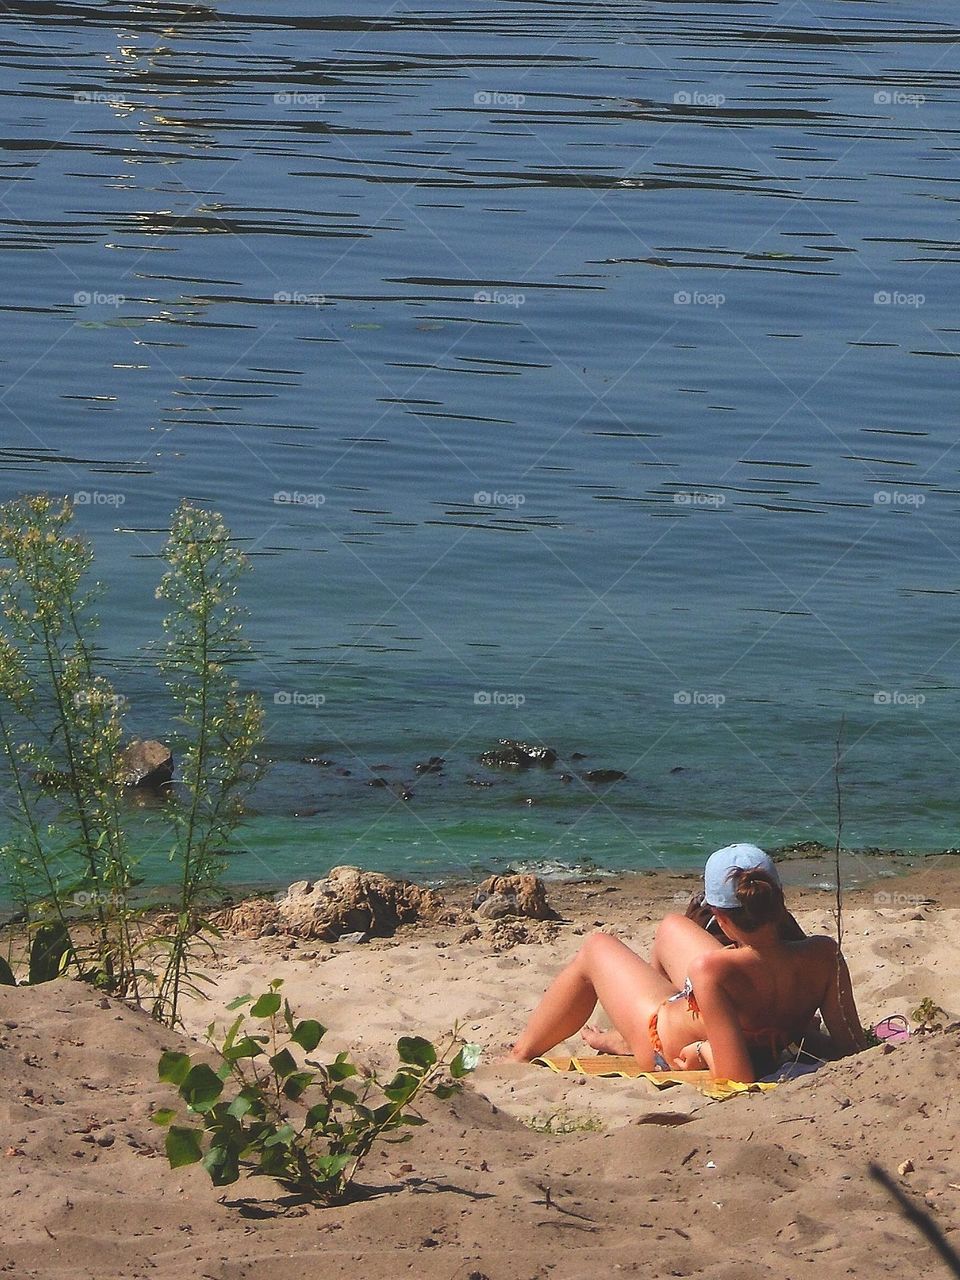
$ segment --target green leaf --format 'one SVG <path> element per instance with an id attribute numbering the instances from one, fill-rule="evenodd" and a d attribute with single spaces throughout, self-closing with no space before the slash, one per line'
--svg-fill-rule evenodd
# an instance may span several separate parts
<path id="1" fill-rule="evenodd" d="M 264 1052 L 262 1045 L 265 1038 L 245 1036 L 232 1045 L 229 1049 L 223 1049 L 223 1056 L 229 1062 L 233 1062 L 243 1058 L 251 1058 L 259 1055 Z"/>
<path id="2" fill-rule="evenodd" d="M 205 1063 L 199 1063 L 191 1068 L 180 1086 L 180 1094 L 193 1110 L 200 1112 L 210 1109 L 222 1092 L 224 1083 L 214 1071 Z"/>
<path id="3" fill-rule="evenodd" d="M 437 1063 L 437 1055 L 434 1046 L 427 1040 L 421 1037 L 403 1037 L 398 1042 L 398 1052 L 403 1063 L 415 1065 L 427 1070 Z"/>
<path id="4" fill-rule="evenodd" d="M 183 1082 L 189 1072 L 191 1065 L 191 1059 L 187 1054 L 170 1051 L 165 1051 L 161 1056 L 158 1065 L 158 1077 L 160 1081 L 178 1086 Z"/>
<path id="5" fill-rule="evenodd" d="M 458 1086 L 452 1085 L 439 1084 L 434 1087 L 432 1091 L 437 1098 L 441 1100 L 447 1100 L 458 1091 Z"/>
<path id="6" fill-rule="evenodd" d="M 315 1174 L 323 1181 L 331 1181 L 338 1177 L 350 1162 L 352 1156 L 348 1155 L 330 1155 L 316 1158 L 312 1163 L 312 1168 Z"/>
<path id="7" fill-rule="evenodd" d="M 228 1114 L 237 1119 L 241 1119 L 252 1111 L 256 1105 L 256 1100 L 247 1093 L 241 1092 L 228 1107 Z"/>
<path id="8" fill-rule="evenodd" d="M 234 1011 L 252 1002 L 253 998 L 251 994 L 244 994 L 231 1001 L 226 1007 L 228 1011 Z"/>
<path id="9" fill-rule="evenodd" d="M 176 1115 L 176 1111 L 171 1108 L 162 1108 L 155 1111 L 151 1117 L 151 1122 L 159 1126 L 165 1127 L 169 1125 Z"/>
<path id="10" fill-rule="evenodd" d="M 286 1123 L 276 1128 L 273 1134 L 263 1142 L 264 1148 L 270 1148 L 276 1146 L 280 1146 L 289 1147 L 296 1136 L 296 1131 L 290 1124 Z"/>
<path id="11" fill-rule="evenodd" d="M 358 1069 L 354 1064 L 344 1061 L 340 1061 L 340 1057 L 345 1057 L 345 1055 L 338 1055 L 337 1061 L 328 1065 L 327 1070 L 327 1074 L 329 1079 L 334 1082 L 338 1082 L 352 1077 L 358 1074 Z"/>
<path id="12" fill-rule="evenodd" d="M 297 1044 L 307 1052 L 312 1052 L 318 1046 L 326 1031 L 319 1021 L 308 1019 L 298 1023 L 292 1033 L 291 1038 L 293 1042 Z"/>
<path id="13" fill-rule="evenodd" d="M 295 1072 L 284 1081 L 282 1091 L 285 1097 L 292 1101 L 298 1101 L 316 1079 L 314 1072 Z"/>
<path id="14" fill-rule="evenodd" d="M 0 956 L 0 985 L 16 986 L 17 982 L 11 968 L 5 959 Z"/>
<path id="15" fill-rule="evenodd" d="M 168 1132 L 165 1143 L 165 1148 L 171 1169 L 199 1162 L 203 1157 L 201 1142 L 201 1133 L 198 1129 L 173 1126 Z"/>
<path id="16" fill-rule="evenodd" d="M 29 965 L 29 984 L 34 985 L 53 980 L 59 977 L 72 950 L 69 934 L 61 921 L 41 926 L 37 931 L 31 947 Z"/>
<path id="17" fill-rule="evenodd" d="M 271 1068 L 280 1080 L 297 1072 L 298 1064 L 288 1050 L 284 1048 L 272 1056 L 268 1060 Z"/>
<path id="18" fill-rule="evenodd" d="M 464 1045 L 451 1062 L 450 1071 L 454 1079 L 460 1079 L 476 1069 L 479 1064 L 482 1054 L 482 1046 L 473 1043 Z"/>
<path id="19" fill-rule="evenodd" d="M 273 1016 L 279 1011 L 281 1004 L 281 996 L 274 991 L 260 996 L 253 1005 L 250 1011 L 250 1016 L 260 1019 L 265 1019 Z"/>
<path id="20" fill-rule="evenodd" d="M 420 1084 L 420 1078 L 399 1073 L 383 1090 L 384 1095 L 393 1103 L 402 1104 L 408 1101 L 416 1092 Z"/>
<path id="21" fill-rule="evenodd" d="M 234 1021 L 228 1029 L 222 1045 L 221 1051 L 225 1056 L 232 1047 L 235 1041 L 237 1035 L 244 1021 L 244 1015 L 240 1014 Z M 213 1034 L 215 1023 L 211 1022 L 207 1032 L 207 1039 L 210 1040 Z"/>
<path id="22" fill-rule="evenodd" d="M 212 1145 L 204 1157 L 202 1162 L 215 1186 L 225 1186 L 236 1182 L 239 1178 L 239 1166 L 238 1153 L 232 1145 Z"/>
<path id="23" fill-rule="evenodd" d="M 307 1113 L 305 1120 L 305 1128 L 312 1129 L 319 1127 L 323 1128 L 329 1120 L 331 1108 L 325 1103 L 319 1103 L 310 1108 Z"/>

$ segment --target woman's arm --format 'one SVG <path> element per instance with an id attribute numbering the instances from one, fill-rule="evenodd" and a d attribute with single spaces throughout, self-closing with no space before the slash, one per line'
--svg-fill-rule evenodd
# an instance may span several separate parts
<path id="1" fill-rule="evenodd" d="M 723 952 L 698 958 L 691 966 L 690 977 L 704 1025 L 704 1040 L 708 1041 L 712 1057 L 710 1068 L 714 1077 L 741 1082 L 752 1082 L 756 1080 L 756 1073 L 733 1005 L 723 986 L 720 962 L 727 958 Z"/>
<path id="2" fill-rule="evenodd" d="M 832 1044 L 840 1057 L 862 1051 L 869 1046 L 858 1014 L 847 964 L 834 939 L 825 937 L 819 940 L 826 954 L 826 978 L 825 989 L 820 1008 Z"/>

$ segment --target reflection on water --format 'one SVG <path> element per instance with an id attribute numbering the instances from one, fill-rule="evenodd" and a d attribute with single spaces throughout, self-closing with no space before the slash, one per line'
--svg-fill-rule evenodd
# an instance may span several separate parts
<path id="1" fill-rule="evenodd" d="M 7 4 L 0 53 L 7 122 L 0 143 L 2 298 L 0 495 L 41 487 L 72 493 L 110 585 L 104 639 L 143 733 L 165 727 L 162 703 L 143 651 L 159 624 L 151 594 L 162 530 L 180 495 L 218 505 L 259 568 L 250 585 L 256 655 L 247 672 L 270 706 L 272 771 L 242 874 L 270 875 L 344 859 L 432 870 L 530 857 L 640 864 L 697 852 L 727 834 L 766 840 L 829 836 L 832 742 L 841 710 L 849 716 L 848 819 L 851 842 L 933 848 L 955 843 L 957 563 L 956 356 L 957 28 L 932 16 L 910 21 L 864 3 L 603 4 L 521 3 L 381 9 L 367 0 L 282 13 L 245 0 L 226 5 L 24 3 Z M 475 757 L 501 735 L 553 741 L 570 766 L 531 779 L 486 775 Z M 579 776 L 590 766 L 625 769 L 629 779 L 598 791 Z M 272 700 L 287 690 L 323 691 L 323 709 Z M 414 763 L 436 753 L 449 760 L 443 776 L 417 779 Z M 401 788 L 367 788 L 380 766 L 393 768 Z M 321 752 L 334 770 L 298 763 Z"/>

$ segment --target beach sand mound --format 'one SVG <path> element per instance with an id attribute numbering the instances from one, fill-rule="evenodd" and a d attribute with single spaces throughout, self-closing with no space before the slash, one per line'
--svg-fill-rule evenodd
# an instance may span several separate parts
<path id="1" fill-rule="evenodd" d="M 960 1038 L 956 1030 L 912 1041 L 886 1054 L 880 1048 L 771 1093 L 713 1105 L 685 1087 L 657 1094 L 643 1081 L 575 1081 L 534 1068 L 485 1066 L 460 1097 L 428 1106 L 429 1123 L 404 1147 L 387 1147 L 366 1166 L 364 1199 L 333 1210 L 302 1206 L 266 1178 L 215 1190 L 198 1166 L 169 1171 L 150 1113 L 171 1101 L 171 1090 L 155 1081 L 160 1050 L 192 1043 L 153 1024 L 144 1014 L 65 979 L 42 987 L 0 990 L 0 1107 L 5 1151 L 0 1166 L 4 1224 L 0 1267 L 16 1275 L 94 1280 L 124 1277 L 299 1280 L 320 1270 L 325 1277 L 521 1280 L 596 1280 L 596 1275 L 693 1276 L 714 1280 L 777 1280 L 815 1273 L 819 1279 L 947 1273 L 866 1170 L 875 1159 L 896 1177 L 897 1164 L 909 1159 L 915 1171 L 897 1180 L 950 1233 L 959 1225 L 958 1115 L 951 1102 Z M 617 1104 L 601 1132 L 592 1121 L 593 1100 L 603 1094 Z M 510 1097 L 512 1115 L 487 1094 Z"/>

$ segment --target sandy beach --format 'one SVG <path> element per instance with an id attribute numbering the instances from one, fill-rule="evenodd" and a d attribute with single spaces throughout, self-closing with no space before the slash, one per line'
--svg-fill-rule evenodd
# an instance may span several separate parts
<path id="1" fill-rule="evenodd" d="M 159 1051 L 185 1043 L 138 1011 L 66 979 L 33 989 L 0 989 L 4 1226 L 0 1265 L 6 1272 L 42 1277 L 300 1277 L 321 1266 L 324 1274 L 504 1280 L 594 1277 L 598 1271 L 735 1280 L 832 1277 L 949 1273 L 867 1172 L 877 1160 L 948 1235 L 960 1225 L 960 1171 L 954 1077 L 960 1033 L 950 1029 L 886 1050 L 878 1048 L 767 1093 L 712 1103 L 686 1085 L 658 1092 L 645 1081 L 591 1080 L 494 1062 L 551 976 L 584 933 L 599 926 L 646 950 L 656 922 L 695 881 L 661 873 L 550 887 L 564 924 L 531 926 L 547 939 L 514 945 L 482 936 L 463 942 L 464 924 L 403 927 L 394 938 L 353 945 L 226 939 L 212 968 L 213 998 L 187 1009 L 188 1028 L 195 1034 L 233 997 L 280 976 L 294 1008 L 329 1025 L 332 1046 L 385 1062 L 400 1034 L 442 1035 L 455 1023 L 488 1048 L 487 1059 L 453 1103 L 428 1105 L 429 1123 L 403 1148 L 387 1148 L 366 1167 L 364 1199 L 336 1209 L 304 1207 L 267 1179 L 215 1190 L 198 1166 L 170 1171 L 149 1114 L 172 1099 L 155 1075 Z M 845 943 L 864 1020 L 911 1009 L 927 996 L 955 1015 L 960 956 L 954 944 L 960 913 L 960 873 L 944 865 L 846 895 Z M 830 895 L 811 890 L 790 892 L 789 901 L 807 930 L 832 930 Z"/>

